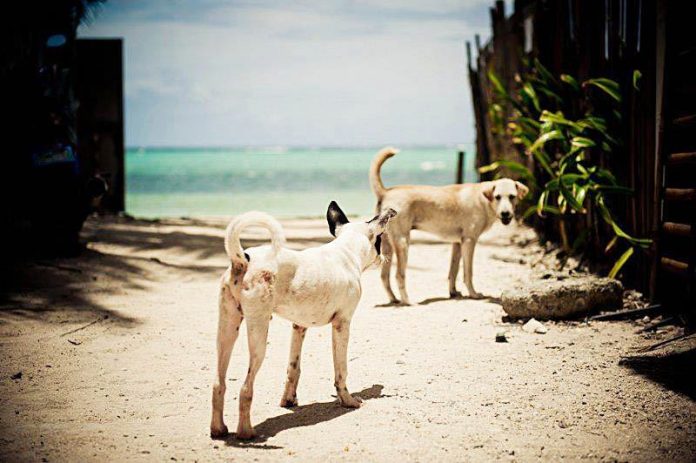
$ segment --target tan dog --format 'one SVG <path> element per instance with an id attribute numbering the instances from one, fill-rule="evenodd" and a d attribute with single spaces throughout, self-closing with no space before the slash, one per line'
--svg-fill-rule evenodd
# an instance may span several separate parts
<path id="1" fill-rule="evenodd" d="M 379 151 L 373 160 L 370 169 L 370 185 L 377 198 L 377 212 L 390 209 L 400 212 L 391 222 L 382 244 L 383 263 L 381 271 L 381 278 L 391 302 L 399 303 L 390 286 L 390 258 L 395 251 L 397 260 L 397 278 L 402 304 L 411 304 L 406 290 L 405 278 L 411 229 L 416 229 L 430 232 L 453 244 L 449 275 L 449 297 L 461 296 L 456 290 L 455 280 L 459 271 L 459 260 L 463 260 L 464 282 L 471 298 L 482 298 L 481 294 L 475 291 L 473 284 L 473 258 L 475 245 L 480 235 L 492 226 L 498 217 L 505 226 L 513 220 L 515 204 L 528 193 L 528 188 L 521 183 L 507 178 L 475 184 L 458 184 L 439 187 L 422 185 L 414 186 L 407 185 L 385 188 L 380 177 L 381 165 L 399 151 L 389 146 Z"/>

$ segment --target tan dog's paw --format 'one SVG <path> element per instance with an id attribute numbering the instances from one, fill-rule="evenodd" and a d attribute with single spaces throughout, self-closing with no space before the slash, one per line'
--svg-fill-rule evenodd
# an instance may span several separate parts
<path id="1" fill-rule="evenodd" d="M 457 291 L 450 291 L 449 295 L 450 299 L 459 299 L 463 298 L 463 296 L 461 292 Z"/>
<path id="2" fill-rule="evenodd" d="M 347 397 L 343 398 L 339 398 L 339 401 L 343 407 L 350 408 L 360 408 L 362 404 L 362 400 L 358 397 L 354 397 L 351 395 L 347 395 Z"/>
<path id="3" fill-rule="evenodd" d="M 225 437 L 229 434 L 227 426 L 223 425 L 219 429 L 211 427 L 210 432 L 210 437 L 214 439 L 224 438 Z"/>
<path id="4" fill-rule="evenodd" d="M 482 294 L 477 292 L 472 292 L 469 294 L 469 298 L 472 299 L 482 299 L 486 297 Z"/>

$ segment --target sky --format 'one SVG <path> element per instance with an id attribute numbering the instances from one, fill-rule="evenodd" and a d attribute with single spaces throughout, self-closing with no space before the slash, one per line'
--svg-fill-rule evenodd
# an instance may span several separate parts
<path id="1" fill-rule="evenodd" d="M 469 143 L 476 139 L 466 64 L 465 42 L 478 33 L 485 40 L 490 34 L 489 9 L 494 0 L 372 0 L 332 1 L 108 0 L 79 31 L 79 38 L 124 37 L 126 146 L 326 146 L 427 145 Z"/>

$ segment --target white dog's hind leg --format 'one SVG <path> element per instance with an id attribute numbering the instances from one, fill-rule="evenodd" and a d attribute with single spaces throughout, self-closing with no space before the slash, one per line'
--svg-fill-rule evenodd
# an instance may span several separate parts
<path id="1" fill-rule="evenodd" d="M 350 321 L 336 317 L 332 322 L 332 339 L 333 355 L 335 374 L 335 386 L 338 398 L 342 406 L 350 408 L 359 408 L 362 402 L 361 399 L 352 396 L 348 391 L 346 386 L 347 372 L 347 352 L 349 337 L 350 325 Z"/>
<path id="2" fill-rule="evenodd" d="M 390 283 L 390 273 L 392 264 L 393 250 L 390 239 L 386 233 L 382 235 L 381 248 L 381 252 L 383 259 L 381 270 L 381 280 L 389 298 L 390 302 L 394 303 L 399 302 L 392 290 Z"/>
<path id="3" fill-rule="evenodd" d="M 407 293 L 406 286 L 406 277 L 405 277 L 408 261 L 409 241 L 408 237 L 401 237 L 393 242 L 397 258 L 397 272 L 396 276 L 401 298 L 401 303 L 405 305 L 410 305 L 410 300 Z"/>
<path id="4" fill-rule="evenodd" d="M 468 238 L 463 241 L 463 274 L 464 282 L 467 288 L 470 298 L 478 299 L 483 297 L 481 293 L 476 292 L 473 285 L 473 263 L 474 251 L 476 243 L 476 240 Z"/>
<path id="5" fill-rule="evenodd" d="M 293 324 L 293 329 L 287 374 L 287 379 L 283 396 L 280 403 L 280 407 L 290 407 L 297 406 L 297 387 L 300 375 L 300 366 L 301 350 L 307 329 L 296 324 Z"/>
<path id="6" fill-rule="evenodd" d="M 462 295 L 456 289 L 456 279 L 459 272 L 459 268 L 461 263 L 461 259 L 462 247 L 461 243 L 452 243 L 452 252 L 449 273 L 448 277 L 449 283 L 449 292 L 450 298 L 460 297 Z"/>
<path id="7" fill-rule="evenodd" d="M 217 340 L 217 373 L 212 396 L 212 416 L 210 430 L 211 437 L 221 437 L 228 434 L 228 430 L 224 422 L 223 414 L 226 385 L 225 379 L 232 350 L 239 333 L 239 328 L 243 318 L 238 302 L 233 298 L 230 288 L 223 277 L 219 297 L 219 316 Z"/>
<path id="8" fill-rule="evenodd" d="M 270 316 L 271 311 L 261 311 L 252 309 L 247 312 L 255 314 L 252 316 L 247 315 L 247 331 L 250 357 L 248 373 L 239 395 L 239 421 L 237 429 L 237 438 L 242 439 L 252 439 L 255 435 L 254 430 L 251 424 L 250 411 L 253 398 L 253 389 L 255 377 L 263 362 L 265 356 L 267 339 Z"/>

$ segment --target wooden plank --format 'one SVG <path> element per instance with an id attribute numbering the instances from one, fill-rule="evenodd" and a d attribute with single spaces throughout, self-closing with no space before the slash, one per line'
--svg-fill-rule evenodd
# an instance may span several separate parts
<path id="1" fill-rule="evenodd" d="M 660 258 L 661 266 L 664 270 L 675 274 L 682 275 L 688 275 L 688 263 L 665 257 Z"/>
<path id="2" fill-rule="evenodd" d="M 696 114 L 692 114 L 690 115 L 686 115 L 678 117 L 672 120 L 673 124 L 680 127 L 684 127 L 691 126 L 696 124 Z"/>
<path id="3" fill-rule="evenodd" d="M 696 200 L 696 189 L 684 188 L 665 188 L 665 199 L 668 201 L 692 201 Z"/>
<path id="4" fill-rule="evenodd" d="M 588 320 L 595 321 L 601 321 L 618 320 L 638 317 L 655 312 L 661 312 L 663 307 L 659 304 L 654 304 L 646 307 L 635 309 L 629 309 L 592 316 Z"/>
<path id="5" fill-rule="evenodd" d="M 675 164 L 696 163 L 696 152 L 683 152 L 679 153 L 673 153 L 668 156 L 668 163 L 671 165 Z"/>
<path id="6" fill-rule="evenodd" d="M 652 351 L 660 347 L 662 347 L 676 341 L 692 336 L 692 334 L 683 333 L 673 337 L 644 348 L 638 352 L 647 352 Z M 622 358 L 619 363 L 625 362 L 625 358 Z"/>
<path id="7" fill-rule="evenodd" d="M 675 236 L 686 237 L 690 237 L 692 229 L 691 225 L 672 222 L 665 222 L 663 225 L 663 231 L 667 234 Z"/>
<path id="8" fill-rule="evenodd" d="M 634 332 L 637 334 L 644 333 L 650 331 L 655 330 L 660 327 L 672 324 L 676 324 L 677 320 L 673 317 L 668 317 L 661 320 L 654 321 L 639 329 Z"/>

